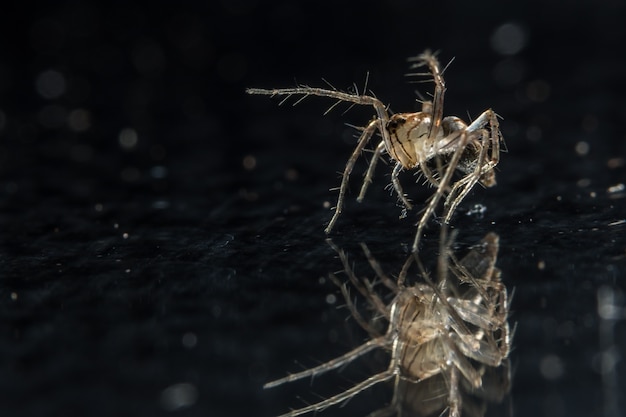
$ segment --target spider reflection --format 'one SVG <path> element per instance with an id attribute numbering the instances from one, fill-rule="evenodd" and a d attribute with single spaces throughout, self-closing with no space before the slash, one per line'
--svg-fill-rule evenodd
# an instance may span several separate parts
<path id="1" fill-rule="evenodd" d="M 461 415 L 484 416 L 485 401 L 498 401 L 508 392 L 510 383 L 508 360 L 512 338 L 507 320 L 509 309 L 507 289 L 501 281 L 501 272 L 495 265 L 499 247 L 499 237 L 493 233 L 488 234 L 459 260 L 451 251 L 452 240 L 442 231 L 436 278 L 432 279 L 415 253 L 408 258 L 395 280 L 385 273 L 366 245 L 361 245 L 365 256 L 375 275 L 375 280 L 357 276 L 348 259 L 347 254 L 328 239 L 329 244 L 339 256 L 348 280 L 343 284 L 335 274 L 329 274 L 330 279 L 340 288 L 348 308 L 355 319 L 370 335 L 370 340 L 341 356 L 315 367 L 266 384 L 265 388 L 275 387 L 288 382 L 319 375 L 348 364 L 367 353 L 380 348 L 389 354 L 388 367 L 345 390 L 319 402 L 285 413 L 280 417 L 295 416 L 318 411 L 347 400 L 375 385 L 387 381 L 393 383 L 394 393 L 391 404 L 370 414 L 375 417 L 394 415 L 426 416 L 445 414 L 456 417 Z M 359 309 L 349 294 L 350 287 L 356 289 L 369 307 L 368 314 Z M 412 278 L 409 272 L 415 263 L 418 273 Z"/>

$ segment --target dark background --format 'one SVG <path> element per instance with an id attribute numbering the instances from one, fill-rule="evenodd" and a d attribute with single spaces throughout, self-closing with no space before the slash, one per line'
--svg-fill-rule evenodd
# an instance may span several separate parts
<path id="1" fill-rule="evenodd" d="M 289 87 L 297 83 L 324 86 L 323 78 L 341 90 L 362 84 L 369 71 L 369 88 L 395 111 L 417 111 L 415 91 L 430 92 L 430 84 L 407 84 L 407 58 L 431 47 L 448 63 L 445 113 L 469 119 L 490 107 L 499 112 L 507 149 L 498 168 L 498 186 L 487 190 L 477 187 L 463 203 L 451 224 L 459 231 L 456 247 L 462 250 L 491 230 L 501 235 L 500 265 L 505 283 L 514 293 L 511 321 L 517 323 L 512 361 L 515 372 L 511 400 L 514 415 L 575 416 L 626 415 L 626 384 L 625 235 L 626 123 L 625 77 L 626 7 L 623 1 L 467 1 L 310 2 L 220 1 L 197 2 L 45 2 L 3 6 L 0 27 L 0 415 L 271 416 L 339 391 L 371 373 L 366 365 L 350 374 L 331 375 L 312 387 L 308 381 L 263 391 L 263 382 L 337 356 L 363 341 L 347 311 L 327 302 L 327 295 L 341 296 L 324 277 L 341 266 L 324 242 L 323 227 L 332 214 L 323 204 L 335 201 L 339 175 L 354 145 L 354 130 L 344 124 L 363 125 L 372 118 L 372 109 L 337 109 L 323 117 L 331 101 L 312 97 L 296 107 L 278 105 L 280 100 L 243 94 L 246 87 Z M 356 259 L 360 257 L 357 242 L 366 241 L 387 270 L 396 275 L 411 243 L 416 212 L 399 221 L 400 210 L 385 189 L 389 171 L 381 164 L 365 203 L 354 204 L 364 161 L 356 167 L 349 203 L 332 237 Z M 390 397 L 382 388 L 322 415 L 365 415 Z M 431 265 L 438 232 L 433 221 L 423 241 L 425 261 Z M 402 181 L 415 201 L 425 200 L 429 193 L 406 174 Z M 614 296 L 614 308 L 598 309 L 597 296 Z M 483 216 L 466 214 L 476 203 L 487 207 Z"/>

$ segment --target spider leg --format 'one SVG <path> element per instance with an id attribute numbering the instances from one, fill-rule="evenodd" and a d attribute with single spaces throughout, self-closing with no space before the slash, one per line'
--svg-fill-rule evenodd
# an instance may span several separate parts
<path id="1" fill-rule="evenodd" d="M 474 186 L 481 178 L 484 173 L 489 171 L 492 169 L 491 162 L 485 163 L 487 148 L 484 146 L 480 146 L 480 151 L 475 169 L 460 180 L 454 184 L 444 203 L 445 210 L 444 215 L 444 222 L 448 223 L 459 204 L 464 199 Z M 485 130 L 477 132 L 483 134 L 487 133 Z"/>
<path id="2" fill-rule="evenodd" d="M 412 205 L 406 197 L 403 191 L 403 189 L 398 178 L 399 173 L 402 171 L 403 167 L 401 163 L 397 162 L 393 170 L 391 175 L 393 187 L 398 195 L 398 197 L 407 209 L 412 209 Z"/>
<path id="3" fill-rule="evenodd" d="M 333 273 L 329 273 L 329 279 L 338 287 L 339 287 L 344 298 L 347 306 L 352 316 L 355 320 L 371 337 L 376 338 L 382 335 L 371 325 L 367 322 L 358 310 L 355 304 L 352 300 L 349 293 L 346 283 L 341 283 L 337 277 Z"/>
<path id="4" fill-rule="evenodd" d="M 428 183 L 435 187 L 439 187 L 439 182 L 435 177 L 433 173 L 430 168 L 429 168 L 425 162 L 423 162 L 419 164 L 419 168 L 422 173 L 426 179 Z M 439 165 L 438 169 L 442 168 L 441 167 L 440 160 L 438 165 Z M 441 170 L 438 171 L 441 172 Z"/>
<path id="5" fill-rule="evenodd" d="M 363 279 L 363 284 L 358 278 L 348 262 L 348 258 L 344 251 L 336 246 L 331 239 L 327 239 L 327 243 L 331 246 L 332 249 L 336 251 L 343 265 L 345 274 L 347 275 L 350 281 L 354 286 L 373 307 L 381 314 L 385 317 L 389 319 L 389 314 L 387 306 L 373 289 L 372 284 L 367 279 Z"/>
<path id="6" fill-rule="evenodd" d="M 379 126 L 380 121 L 376 119 L 368 124 L 363 131 L 358 141 L 357 145 L 347 163 L 344 170 L 340 187 L 338 200 L 334 214 L 325 230 L 326 234 L 330 233 L 342 211 L 346 192 L 348 185 L 350 173 L 351 173 L 358 158 L 375 131 Z"/>
<path id="7" fill-rule="evenodd" d="M 473 311 L 468 311 L 469 315 L 463 319 L 483 329 L 492 330 L 503 325 L 506 321 L 508 309 L 508 297 L 506 288 L 500 279 L 500 271 L 495 267 L 498 245 L 497 234 L 488 234 L 483 240 L 489 247 L 483 255 L 476 250 L 471 250 L 460 262 L 452 253 L 450 257 L 453 263 L 451 269 L 460 283 L 470 283 L 470 288 L 463 294 L 464 303 L 472 303 L 465 306 L 471 307 Z M 464 311 L 457 309 L 459 313 Z"/>
<path id="8" fill-rule="evenodd" d="M 362 95 L 347 93 L 336 90 L 330 90 L 305 86 L 300 87 L 280 89 L 270 89 L 250 88 L 246 89 L 246 93 L 251 94 L 275 96 L 290 96 L 294 95 L 327 97 L 336 99 L 342 101 L 354 103 L 360 105 L 369 105 L 373 106 L 381 123 L 381 126 L 385 126 L 389 120 L 389 116 L 386 107 L 381 101 L 374 97 L 366 95 Z M 389 133 L 384 129 L 380 129 L 385 143 L 390 143 Z"/>
<path id="9" fill-rule="evenodd" d="M 462 396 L 459 390 L 459 383 L 460 385 L 459 376 L 459 372 L 457 368 L 453 366 L 450 370 L 449 393 L 449 417 L 460 417 L 462 408 Z"/>
<path id="10" fill-rule="evenodd" d="M 360 243 L 363 250 L 370 265 L 378 277 L 385 286 L 391 290 L 397 293 L 398 291 L 398 287 L 394 281 L 386 274 L 385 274 L 377 260 L 374 257 L 369 249 L 365 243 Z"/>
<path id="11" fill-rule="evenodd" d="M 333 396 L 327 399 L 311 405 L 283 414 L 277 417 L 293 417 L 315 411 L 319 411 L 336 404 L 340 403 L 353 397 L 363 391 L 377 384 L 388 380 L 395 376 L 397 372 L 397 370 L 391 367 L 382 372 L 372 376 L 339 394 Z"/>
<path id="12" fill-rule="evenodd" d="M 461 143 L 455 151 L 445 172 L 438 186 L 436 191 L 432 197 L 418 224 L 418 226 L 412 249 L 415 254 L 419 248 L 419 243 L 424 228 L 431 215 L 434 213 L 436 207 L 448 188 L 455 169 L 466 146 L 468 139 L 467 132 L 461 132 L 460 139 Z"/>
<path id="13" fill-rule="evenodd" d="M 496 113 L 490 109 L 482 113 L 487 113 L 487 118 L 488 116 L 490 126 L 489 131 L 490 131 L 489 140 L 490 144 L 489 145 L 491 151 L 489 158 L 491 164 L 495 167 L 499 163 L 500 155 L 500 144 L 503 140 L 501 132 L 499 126 L 498 117 Z"/>
<path id="14" fill-rule="evenodd" d="M 453 364 L 452 369 L 454 368 L 458 369 L 465 378 L 471 385 L 474 388 L 480 388 L 482 384 L 482 378 L 479 372 L 475 368 L 468 358 L 464 354 L 457 344 L 462 343 L 461 340 L 455 332 L 450 332 L 447 337 L 442 338 L 444 342 L 448 347 L 448 359 L 449 363 Z"/>
<path id="15" fill-rule="evenodd" d="M 452 215 L 460 203 L 467 195 L 477 182 L 479 182 L 488 187 L 495 185 L 495 175 L 493 170 L 499 161 L 501 135 L 496 113 L 489 109 L 484 112 L 468 126 L 467 131 L 473 134 L 478 134 L 480 139 L 477 141 L 480 151 L 474 171 L 470 173 L 456 183 L 453 187 L 445 202 L 446 212 L 444 222 L 449 222 Z M 488 123 L 490 125 L 488 130 L 484 128 Z"/>
<path id="16" fill-rule="evenodd" d="M 406 389 L 403 384 L 407 384 L 406 380 L 401 374 L 397 374 L 393 382 L 393 396 L 391 401 L 388 405 L 369 414 L 367 417 L 388 417 L 394 415 L 397 417 L 401 417 L 404 415 L 402 407 L 405 400 L 407 400 L 406 395 Z M 417 383 L 417 381 L 410 381 L 409 383 Z"/>
<path id="17" fill-rule="evenodd" d="M 269 382 L 264 385 L 265 389 L 275 387 L 290 382 L 312 376 L 316 376 L 326 372 L 340 367 L 348 363 L 370 351 L 376 348 L 388 345 L 387 335 L 372 339 L 352 350 L 336 358 L 315 367 Z"/>
<path id="18" fill-rule="evenodd" d="M 427 66 L 432 75 L 435 86 L 432 103 L 432 113 L 433 119 L 430 128 L 428 138 L 429 141 L 433 141 L 439 130 L 443 116 L 443 108 L 445 91 L 446 89 L 444 80 L 440 68 L 439 61 L 433 53 L 428 50 L 427 51 L 410 60 L 417 61 L 411 68 Z"/>
<path id="19" fill-rule="evenodd" d="M 381 141 L 376 148 L 369 164 L 368 169 L 364 178 L 360 192 L 357 198 L 357 202 L 362 202 L 365 196 L 367 190 L 369 186 L 372 182 L 373 174 L 375 170 L 378 161 L 385 149 L 385 145 L 384 141 Z"/>
<path id="20" fill-rule="evenodd" d="M 489 125 L 489 134 L 481 137 L 482 141 L 482 146 L 488 148 L 490 152 L 488 158 L 491 168 L 495 167 L 498 164 L 500 156 L 500 143 L 503 139 L 499 128 L 498 117 L 496 113 L 493 110 L 489 109 L 482 113 L 479 117 L 470 124 L 467 129 L 469 131 L 477 131 L 484 130 L 485 126 Z M 484 176 L 491 171 L 488 169 L 483 172 L 483 176 L 480 183 L 488 187 L 495 185 L 495 175 L 491 174 L 488 178 Z"/>
<path id="21" fill-rule="evenodd" d="M 428 50 L 411 60 L 417 61 L 411 68 L 427 66 L 431 74 L 435 85 L 430 113 L 432 111 L 432 120 L 428 134 L 428 143 L 434 143 L 442 124 L 443 116 L 443 110 L 445 93 L 446 89 L 445 84 L 438 60 L 434 54 Z M 429 183 L 436 187 L 440 187 L 439 183 L 425 163 L 425 161 L 420 161 L 419 167 Z M 440 159 L 436 159 L 437 169 L 440 173 L 442 168 Z"/>

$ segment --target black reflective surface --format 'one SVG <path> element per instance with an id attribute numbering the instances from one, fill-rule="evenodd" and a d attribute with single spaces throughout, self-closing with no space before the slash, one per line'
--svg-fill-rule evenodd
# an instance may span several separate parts
<path id="1" fill-rule="evenodd" d="M 288 87 L 298 82 L 323 86 L 322 77 L 340 89 L 362 84 L 368 70 L 370 88 L 394 111 L 415 111 L 415 90 L 427 92 L 430 85 L 407 85 L 405 59 L 427 48 L 440 49 L 442 62 L 457 57 L 447 70 L 446 112 L 467 119 L 492 106 L 499 114 L 507 148 L 498 167 L 498 187 L 473 190 L 451 223 L 459 232 L 457 247 L 467 247 L 490 231 L 500 234 L 499 266 L 508 289 L 514 289 L 511 321 L 516 323 L 511 401 L 513 415 L 576 416 L 625 414 L 626 286 L 626 138 L 622 127 L 626 117 L 623 3 L 608 1 L 598 3 L 528 2 L 514 4 L 453 2 L 421 4 L 400 1 L 362 4 L 233 2 L 137 3 L 62 2 L 15 6 L 1 14 L 0 58 L 0 415 L 95 415 L 273 416 L 311 401 L 353 384 L 370 370 L 350 369 L 312 385 L 307 381 L 264 391 L 262 383 L 334 357 L 363 341 L 347 311 L 327 302 L 328 294 L 341 295 L 323 276 L 342 267 L 324 241 L 323 226 L 331 218 L 324 202 L 334 203 L 338 174 L 352 150 L 354 130 L 344 124 L 364 125 L 372 116 L 370 109 L 338 109 L 323 117 L 331 102 L 312 97 L 294 108 L 265 97 L 245 96 L 244 87 Z M 397 272 L 412 241 L 416 212 L 399 221 L 400 210 L 386 189 L 389 169 L 381 165 L 364 204 L 355 203 L 360 177 L 355 171 L 349 202 L 332 238 L 351 254 L 363 240 L 388 270 Z M 383 387 L 322 415 L 366 415 L 390 399 Z M 423 241 L 425 255 L 437 247 L 437 227 L 433 221 Z M 415 201 L 425 200 L 429 193 L 417 184 L 406 188 Z M 469 213 L 476 203 L 487 208 L 482 215 Z M 409 173 L 401 178 L 406 185 L 414 181 Z"/>

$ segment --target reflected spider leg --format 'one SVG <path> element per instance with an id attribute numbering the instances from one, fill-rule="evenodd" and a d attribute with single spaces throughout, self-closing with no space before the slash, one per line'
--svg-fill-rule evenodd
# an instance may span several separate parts
<path id="1" fill-rule="evenodd" d="M 371 283 L 365 278 L 358 279 L 348 261 L 348 258 L 344 251 L 334 244 L 331 239 L 327 239 L 326 242 L 338 255 L 344 268 L 343 272 L 347 275 L 350 281 L 353 285 L 362 295 L 378 312 L 380 314 L 389 319 L 389 314 L 388 309 L 378 294 L 374 291 Z M 359 282 L 363 280 L 363 283 Z"/>
<path id="2" fill-rule="evenodd" d="M 329 274 L 329 278 L 340 290 L 348 308 L 352 316 L 355 320 L 371 337 L 376 338 L 381 336 L 380 332 L 370 323 L 366 320 L 359 311 L 356 305 L 352 300 L 349 292 L 347 283 L 341 283 L 333 273 Z"/>

